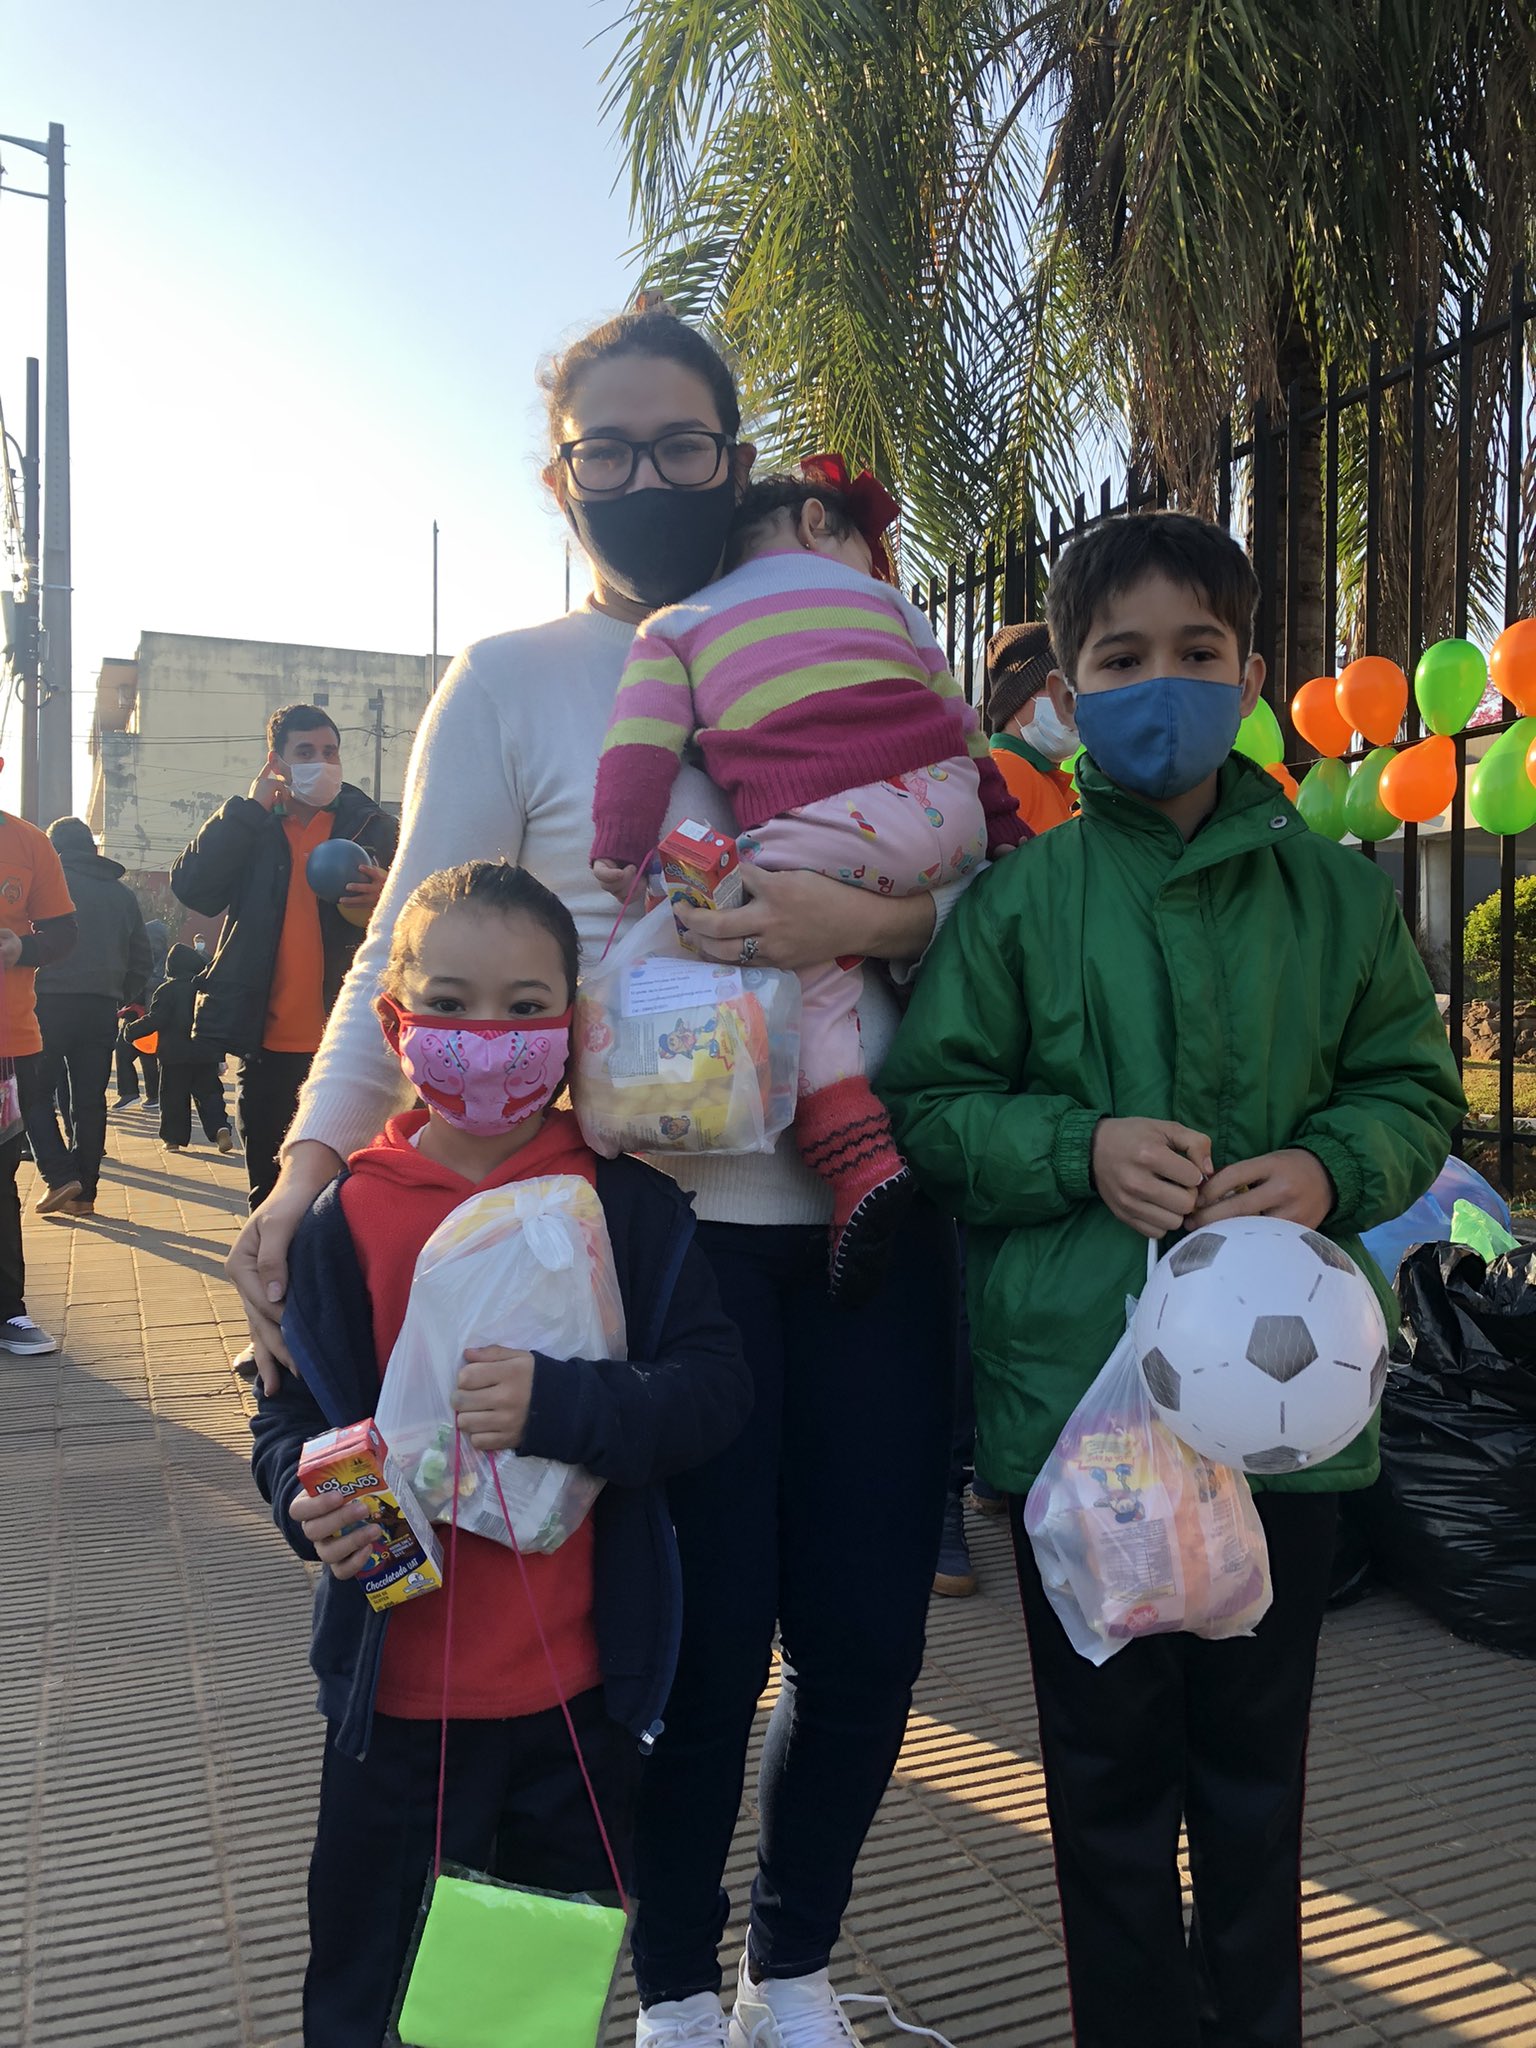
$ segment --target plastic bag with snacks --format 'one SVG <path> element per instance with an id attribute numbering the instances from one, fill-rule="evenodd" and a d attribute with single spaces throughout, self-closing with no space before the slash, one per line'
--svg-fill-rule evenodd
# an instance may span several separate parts
<path id="1" fill-rule="evenodd" d="M 491 1345 L 538 1353 L 553 1360 L 626 1356 L 624 1316 L 604 1214 L 594 1189 L 582 1177 L 561 1175 L 530 1179 L 472 1196 L 447 1216 L 418 1254 L 406 1314 L 386 1370 L 375 1421 L 420 1502 L 435 1522 L 449 1521 L 453 1494 L 455 1418 L 451 1400 L 467 1349 Z M 492 1472 L 499 1478 L 517 1548 L 536 1553 L 556 1550 L 583 1521 L 604 1482 L 581 1468 L 507 1451 L 484 1453 L 463 1439 L 460 1446 L 458 1526 L 507 1545 L 507 1528 Z"/>
<path id="2" fill-rule="evenodd" d="M 1024 1518 L 1047 1595 L 1074 1648 L 1097 1666 L 1137 1637 L 1185 1631 L 1212 1640 L 1250 1634 L 1269 1607 L 1272 1598 L 1266 1541 L 1247 1480 L 1237 1468 L 1213 1463 L 1178 1441 L 1153 1410 L 1129 1330 L 1074 1411 L 1029 1493 Z"/>
<path id="3" fill-rule="evenodd" d="M 681 950 L 670 904 L 649 911 L 581 980 L 574 1014 L 571 1094 L 583 1134 L 591 1148 L 609 1158 L 628 1151 L 667 1154 L 768 1152 L 794 1116 L 798 1078 L 800 990 L 796 976 L 767 968 L 722 965 L 689 957 Z"/>

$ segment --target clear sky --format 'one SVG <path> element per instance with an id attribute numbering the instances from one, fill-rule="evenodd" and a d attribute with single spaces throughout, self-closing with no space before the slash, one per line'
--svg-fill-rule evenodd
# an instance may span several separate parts
<path id="1" fill-rule="evenodd" d="M 89 795 L 83 741 L 101 657 L 132 654 L 141 629 L 228 635 L 424 653 L 431 643 L 430 527 L 441 523 L 441 649 L 563 609 L 564 527 L 543 501 L 537 363 L 560 339 L 623 305 L 633 283 L 627 205 L 611 133 L 600 120 L 601 74 L 621 0 L 264 0 L 259 7 L 204 0 L 0 0 L 0 132 L 44 138 L 50 120 L 64 123 L 68 148 L 77 811 Z M 0 397 L 11 432 L 22 431 L 25 355 L 43 356 L 44 207 L 0 196 Z M 3 147 L 7 182 L 40 187 L 42 159 Z M 15 758 L 0 776 L 0 806 L 16 806 Z M 20 714 L 11 707 L 0 751 L 15 757 Z"/>

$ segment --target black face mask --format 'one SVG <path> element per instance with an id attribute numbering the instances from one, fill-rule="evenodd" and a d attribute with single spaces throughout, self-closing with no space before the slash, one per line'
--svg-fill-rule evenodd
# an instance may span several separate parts
<path id="1" fill-rule="evenodd" d="M 705 489 L 648 488 L 607 499 L 567 499 L 566 517 L 605 585 L 621 596 L 653 606 L 672 604 L 708 583 L 719 567 L 736 505 L 735 481 L 728 476 L 722 483 Z"/>

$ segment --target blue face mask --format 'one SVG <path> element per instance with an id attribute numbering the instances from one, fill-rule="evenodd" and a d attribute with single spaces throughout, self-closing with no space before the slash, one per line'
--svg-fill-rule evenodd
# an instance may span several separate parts
<path id="1" fill-rule="evenodd" d="M 1189 792 L 1218 769 L 1230 753 L 1241 722 L 1241 688 L 1235 685 L 1206 679 L 1174 676 L 1153 678 L 1106 691 L 1076 695 L 1076 728 L 1091 759 L 1113 783 L 1146 799 L 1163 800 Z"/>

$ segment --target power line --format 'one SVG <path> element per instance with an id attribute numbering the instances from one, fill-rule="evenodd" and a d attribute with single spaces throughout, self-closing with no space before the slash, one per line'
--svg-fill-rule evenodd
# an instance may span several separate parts
<path id="1" fill-rule="evenodd" d="M 232 745 L 246 746 L 254 743 L 251 729 L 225 734 L 172 734 L 148 733 L 116 728 L 100 728 L 102 738 L 114 736 L 143 741 L 152 748 L 186 745 Z M 376 728 L 370 724 L 366 726 L 345 726 L 338 729 L 340 736 L 351 734 L 372 739 Z M 414 738 L 412 731 L 382 728 L 384 739 L 391 740 Z"/>
<path id="2" fill-rule="evenodd" d="M 228 689 L 217 686 L 199 685 L 182 689 L 171 689 L 162 684 L 158 684 L 145 693 L 155 703 L 175 704 L 184 699 L 195 701 L 211 697 L 224 697 L 251 704 L 258 700 L 258 692 L 252 689 Z M 134 666 L 132 658 L 123 657 L 125 665 Z M 385 687 L 407 689 L 405 683 Z M 303 704 L 306 699 L 284 700 Z M 335 690 L 337 685 L 323 686 Z M 352 694 L 350 685 L 345 693 Z M 315 706 L 323 711 L 326 706 Z"/>

